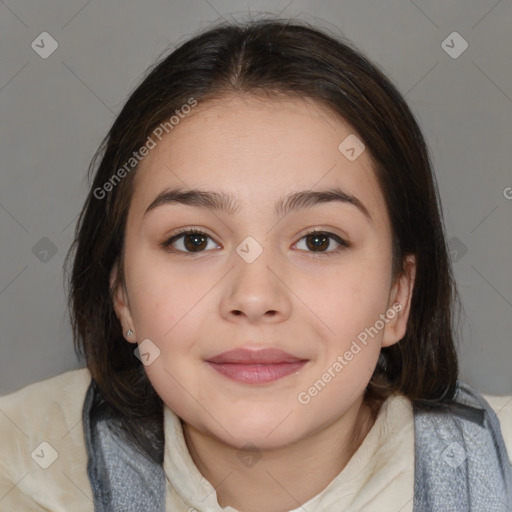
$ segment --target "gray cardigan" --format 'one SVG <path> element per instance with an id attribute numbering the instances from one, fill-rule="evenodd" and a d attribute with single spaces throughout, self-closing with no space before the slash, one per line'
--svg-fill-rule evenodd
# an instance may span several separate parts
<path id="1" fill-rule="evenodd" d="M 498 418 L 484 398 L 466 384 L 458 382 L 456 395 L 452 404 L 424 405 L 413 403 L 415 430 L 415 463 L 414 512 L 512 512 L 512 470 L 501 432 Z M 85 398 L 83 413 L 83 422 L 88 462 L 87 469 L 94 497 L 95 512 L 141 512 L 165 512 L 165 474 L 161 466 L 139 452 L 108 427 L 112 420 L 105 408 L 98 413 L 98 404 L 102 401 L 95 383 L 91 382 Z"/>
<path id="2" fill-rule="evenodd" d="M 414 512 L 440 511 L 447 512 L 512 512 L 512 470 L 502 435 L 498 418 L 485 399 L 466 384 L 458 382 L 455 404 L 423 410 L 418 406 L 414 406 L 415 428 L 415 469 Z"/>

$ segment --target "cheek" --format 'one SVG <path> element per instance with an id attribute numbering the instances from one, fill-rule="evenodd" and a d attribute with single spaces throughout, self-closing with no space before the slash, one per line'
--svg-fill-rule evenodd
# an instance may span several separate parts
<path id="1" fill-rule="evenodd" d="M 346 340 L 355 336 L 363 329 L 372 325 L 378 320 L 380 314 L 385 312 L 389 294 L 390 274 L 387 261 L 354 256 L 345 260 L 336 270 L 322 276 L 317 276 L 316 286 L 310 281 L 304 283 L 304 296 L 310 297 L 308 301 L 312 307 L 324 321 L 331 336 Z"/>
<path id="2" fill-rule="evenodd" d="M 192 276 L 176 265 L 171 265 L 160 257 L 156 258 L 150 254 L 146 257 L 142 252 L 139 257 L 135 257 L 127 266 L 130 270 L 127 274 L 127 282 L 131 284 L 129 290 L 130 302 L 130 309 L 139 333 L 143 336 L 160 340 L 165 340 L 181 327 L 182 322 L 195 308 L 200 307 L 201 299 L 214 283 L 212 275 Z"/>

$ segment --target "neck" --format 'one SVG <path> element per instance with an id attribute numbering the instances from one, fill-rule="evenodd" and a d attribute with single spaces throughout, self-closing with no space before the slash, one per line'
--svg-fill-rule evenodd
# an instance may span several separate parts
<path id="1" fill-rule="evenodd" d="M 334 478 L 341 472 L 364 439 L 374 423 L 374 418 L 369 407 L 363 403 L 362 396 L 345 414 L 320 430 L 306 437 L 284 447 L 260 452 L 245 452 L 235 447 L 230 446 L 199 431 L 190 425 L 183 422 L 184 437 L 191 456 L 198 469 L 216 490 L 218 503 L 222 508 L 230 506 L 242 512 L 283 512 L 299 507 L 323 491 Z"/>

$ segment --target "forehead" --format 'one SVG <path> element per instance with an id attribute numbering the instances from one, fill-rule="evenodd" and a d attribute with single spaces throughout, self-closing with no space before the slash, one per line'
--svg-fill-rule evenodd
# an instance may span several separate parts
<path id="1" fill-rule="evenodd" d="M 142 161 L 136 173 L 131 207 L 141 215 L 157 194 L 166 187 L 201 188 L 226 192 L 238 197 L 241 203 L 260 208 L 273 207 L 276 199 L 294 190 L 311 190 L 338 187 L 360 198 L 374 217 L 382 216 L 384 201 L 376 180 L 370 155 L 365 150 L 352 162 L 341 150 L 347 145 L 343 142 L 358 137 L 348 123 L 315 101 L 289 98 L 267 99 L 237 95 L 197 104 L 189 115 L 181 119 L 169 134 L 165 135 Z"/>

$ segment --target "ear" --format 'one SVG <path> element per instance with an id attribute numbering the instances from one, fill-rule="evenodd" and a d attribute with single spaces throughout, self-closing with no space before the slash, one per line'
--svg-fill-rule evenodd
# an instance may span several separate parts
<path id="1" fill-rule="evenodd" d="M 127 297 L 126 288 L 120 283 L 114 290 L 114 287 L 118 271 L 118 264 L 115 263 L 110 273 L 109 284 L 112 296 L 114 310 L 118 319 L 121 324 L 124 336 L 127 341 L 131 343 L 137 343 L 135 333 L 129 336 L 125 335 L 129 329 L 135 331 L 134 325 L 129 306 Z"/>
<path id="2" fill-rule="evenodd" d="M 404 336 L 406 331 L 415 279 L 416 273 L 416 259 L 414 255 L 408 255 L 405 259 L 404 268 L 402 272 L 397 278 L 391 289 L 386 316 L 391 320 L 386 324 L 382 343 L 382 347 L 390 346 L 401 340 Z"/>

